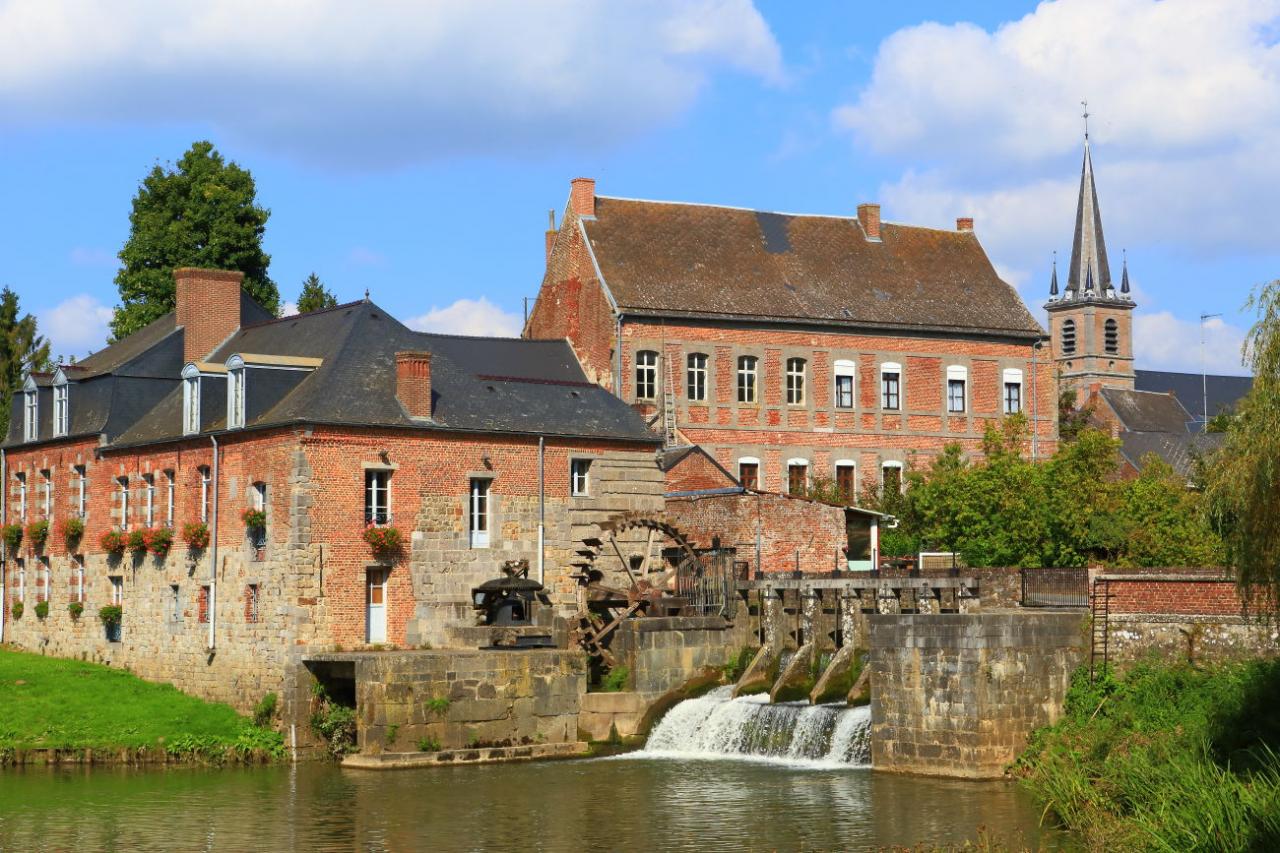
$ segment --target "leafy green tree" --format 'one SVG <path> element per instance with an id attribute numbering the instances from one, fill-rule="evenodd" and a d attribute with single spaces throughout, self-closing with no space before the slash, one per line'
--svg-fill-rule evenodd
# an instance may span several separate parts
<path id="1" fill-rule="evenodd" d="M 249 171 L 224 160 L 209 141 L 198 141 L 169 169 L 157 164 L 145 178 L 133 200 L 130 216 L 130 234 L 119 255 L 122 265 L 115 280 L 122 300 L 111 321 L 113 340 L 119 340 L 174 309 L 176 292 L 171 272 L 177 267 L 190 266 L 243 271 L 245 290 L 268 311 L 279 313 L 279 291 L 268 275 L 269 256 L 262 249 L 262 238 L 270 211 L 257 204 L 255 183 Z"/>
<path id="2" fill-rule="evenodd" d="M 324 285 L 313 271 L 304 281 L 297 303 L 297 309 L 299 313 L 307 313 L 334 307 L 337 305 L 337 298 Z"/>
<path id="3" fill-rule="evenodd" d="M 1094 411 L 1094 404 L 1091 399 L 1085 406 L 1077 408 L 1077 393 L 1075 389 L 1065 388 L 1060 391 L 1058 401 L 1059 437 L 1061 442 L 1068 443 L 1074 442 L 1080 433 L 1090 424 Z"/>
<path id="4" fill-rule="evenodd" d="M 13 394 L 21 389 L 26 374 L 33 370 L 47 370 L 51 368 L 49 343 L 37 333 L 37 319 L 31 314 L 21 314 L 18 295 L 6 286 L 0 293 L 0 393 L 3 403 L 0 407 L 0 435 L 6 434 L 9 425 Z"/>

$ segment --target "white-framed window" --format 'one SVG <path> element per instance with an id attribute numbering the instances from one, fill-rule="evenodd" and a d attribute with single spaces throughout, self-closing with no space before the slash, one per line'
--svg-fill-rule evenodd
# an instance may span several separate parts
<path id="1" fill-rule="evenodd" d="M 33 379 L 29 377 L 24 385 L 24 441 L 35 441 L 38 437 L 38 389 Z"/>
<path id="2" fill-rule="evenodd" d="M 469 524 L 470 544 L 472 548 L 487 548 L 490 544 L 490 494 L 491 480 L 487 478 L 471 478 L 469 492 Z"/>
<path id="3" fill-rule="evenodd" d="M 168 527 L 173 527 L 175 518 L 175 472 L 167 469 L 164 473 L 165 499 L 165 522 Z"/>
<path id="4" fill-rule="evenodd" d="M 588 496 L 590 492 L 590 469 L 592 460 L 583 458 L 570 460 L 571 496 Z"/>
<path id="5" fill-rule="evenodd" d="M 390 523 L 391 519 L 389 500 L 389 484 L 392 471 L 388 469 L 365 469 L 365 524 L 370 525 L 384 525 Z"/>
<path id="6" fill-rule="evenodd" d="M 188 364 L 183 370 L 182 374 L 183 394 L 183 433 L 187 435 L 199 433 L 201 429 L 201 413 L 200 400 L 201 390 L 199 369 L 193 364 Z"/>
<path id="7" fill-rule="evenodd" d="M 18 583 L 18 602 L 25 602 L 26 577 L 25 570 L 25 559 L 21 558 L 15 558 Z"/>
<path id="8" fill-rule="evenodd" d="M 51 572 L 50 561 L 48 557 L 38 557 L 38 574 L 37 602 L 41 601 L 48 602 L 51 597 Z"/>
<path id="9" fill-rule="evenodd" d="M 738 477 L 740 485 L 745 489 L 756 491 L 760 489 L 760 462 L 758 458 L 749 456 L 738 458 Z"/>
<path id="10" fill-rule="evenodd" d="M 881 481 L 882 491 L 897 491 L 901 492 L 904 488 L 903 465 L 902 461 L 889 460 L 881 463 Z"/>
<path id="11" fill-rule="evenodd" d="M 901 409 L 901 365 L 893 362 L 886 362 L 881 365 L 881 408 L 890 411 L 897 411 Z"/>
<path id="12" fill-rule="evenodd" d="M 63 371 L 60 369 L 56 372 L 53 389 L 53 398 L 54 412 L 53 433 L 54 437 L 62 437 L 67 435 L 69 431 L 69 385 Z"/>
<path id="13" fill-rule="evenodd" d="M 120 513 L 120 524 L 122 528 L 127 528 L 130 520 L 129 513 L 129 478 L 125 476 L 117 478 L 117 488 Z"/>
<path id="14" fill-rule="evenodd" d="M 15 476 L 18 486 L 18 514 L 20 522 L 25 523 L 28 516 L 28 499 L 26 473 L 22 472 L 16 472 Z"/>
<path id="15" fill-rule="evenodd" d="M 110 576 L 109 578 L 111 589 L 111 593 L 110 604 L 118 606 L 123 606 L 123 576 Z"/>
<path id="16" fill-rule="evenodd" d="M 71 559 L 73 583 L 73 600 L 80 603 L 84 603 L 85 599 L 85 572 L 82 556 L 75 556 Z"/>
<path id="17" fill-rule="evenodd" d="M 658 353 L 650 350 L 642 350 L 636 353 L 635 386 L 635 395 L 637 399 L 656 399 Z"/>
<path id="18" fill-rule="evenodd" d="M 1023 405 L 1022 398 L 1023 374 L 1021 370 L 1011 368 L 1003 370 L 1003 410 L 1005 414 L 1014 414 L 1022 411 Z"/>
<path id="19" fill-rule="evenodd" d="M 265 483 L 260 481 L 255 481 L 251 487 L 251 503 L 254 510 L 265 512 L 267 503 L 267 487 Z"/>
<path id="20" fill-rule="evenodd" d="M 87 516 L 88 492 L 87 470 L 85 465 L 75 465 L 73 469 L 73 482 L 75 491 L 76 509 L 76 516 L 83 521 Z"/>
<path id="21" fill-rule="evenodd" d="M 744 355 L 737 358 L 737 399 L 739 403 L 756 403 L 758 396 L 757 392 L 758 386 L 758 357 L 751 355 Z"/>
<path id="22" fill-rule="evenodd" d="M 209 466 L 199 466 L 198 470 L 200 494 L 200 523 L 208 523 L 209 519 L 210 496 L 211 490 L 211 474 Z"/>
<path id="23" fill-rule="evenodd" d="M 851 409 L 855 408 L 856 363 L 850 360 L 835 360 L 834 365 L 834 404 L 836 408 Z"/>
<path id="24" fill-rule="evenodd" d="M 786 398 L 788 405 L 801 405 L 805 404 L 806 359 L 794 357 L 786 360 Z"/>
<path id="25" fill-rule="evenodd" d="M 788 493 L 794 495 L 802 495 L 808 490 L 808 482 L 809 464 L 807 459 L 799 458 L 792 458 L 787 461 L 787 475 Z"/>
<path id="26" fill-rule="evenodd" d="M 952 365 L 947 367 L 947 412 L 952 413 L 964 413 L 967 409 L 967 367 L 956 365 Z"/>
<path id="27" fill-rule="evenodd" d="M 40 500 L 41 506 L 40 510 L 43 518 L 52 521 L 53 517 L 54 499 L 53 490 L 54 488 L 51 470 L 40 470 L 40 483 L 41 493 Z"/>
<path id="28" fill-rule="evenodd" d="M 181 621 L 181 599 L 180 586 L 177 584 L 170 584 L 169 614 L 169 621 L 174 622 Z"/>
<path id="29" fill-rule="evenodd" d="M 239 355 L 234 355 L 227 362 L 227 429 L 243 428 L 245 421 L 246 371 L 243 360 Z"/>
<path id="30" fill-rule="evenodd" d="M 701 353 L 690 353 L 687 357 L 687 398 L 691 401 L 705 401 L 707 397 L 707 377 L 708 355 Z"/>
<path id="31" fill-rule="evenodd" d="M 143 477 L 144 526 L 149 527 L 153 527 L 155 519 L 155 486 L 154 475 L 146 473 Z"/>
<path id="32" fill-rule="evenodd" d="M 840 459 L 835 462 L 834 468 L 835 472 L 835 483 L 838 494 L 845 503 L 852 504 L 856 498 L 856 465 L 853 460 L 845 459 Z"/>

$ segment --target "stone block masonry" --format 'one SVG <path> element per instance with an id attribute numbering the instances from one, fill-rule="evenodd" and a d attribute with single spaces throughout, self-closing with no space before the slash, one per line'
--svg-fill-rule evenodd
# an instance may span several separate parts
<path id="1" fill-rule="evenodd" d="M 997 778 L 1023 748 L 1031 731 L 1058 720 L 1073 671 L 1086 659 L 1086 635 L 1081 613 L 1043 612 L 942 615 L 870 615 L 871 731 L 873 768 L 890 772 L 968 778 Z"/>

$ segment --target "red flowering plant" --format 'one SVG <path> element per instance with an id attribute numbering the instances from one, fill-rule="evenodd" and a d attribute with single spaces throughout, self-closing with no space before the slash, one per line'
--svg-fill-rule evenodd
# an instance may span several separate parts
<path id="1" fill-rule="evenodd" d="M 102 534 L 99 540 L 99 545 L 103 551 L 113 556 L 118 556 L 122 554 L 126 545 L 126 536 L 122 531 L 116 530 L 108 530 Z"/>
<path id="2" fill-rule="evenodd" d="M 394 559 L 401 551 L 403 543 L 403 537 L 398 528 L 391 526 L 370 526 L 366 527 L 362 537 L 369 544 L 375 556 L 380 559 Z"/>
<path id="3" fill-rule="evenodd" d="M 131 531 L 126 535 L 125 539 L 127 547 L 136 557 L 142 555 L 147 549 L 147 536 L 148 530 L 139 528 Z"/>
<path id="4" fill-rule="evenodd" d="M 247 529 L 261 529 L 265 527 L 266 519 L 266 514 L 264 510 L 250 508 L 245 510 L 242 514 L 242 520 Z"/>
<path id="5" fill-rule="evenodd" d="M 26 527 L 25 534 L 33 549 L 37 551 L 42 550 L 49 536 L 50 528 L 48 520 L 40 519 L 29 523 Z"/>
<path id="6" fill-rule="evenodd" d="M 19 548 L 24 535 L 24 529 L 22 525 L 17 523 L 4 525 L 0 532 L 10 552 L 16 552 Z"/>
<path id="7" fill-rule="evenodd" d="M 165 527 L 148 529 L 143 532 L 147 550 L 153 555 L 162 559 L 167 556 L 172 546 L 173 540 L 173 533 L 172 529 Z"/>
<path id="8" fill-rule="evenodd" d="M 210 532 L 207 524 L 198 522 L 184 524 L 183 531 L 183 539 L 190 550 L 197 551 L 207 548 L 210 541 Z"/>
<path id="9" fill-rule="evenodd" d="M 70 517 L 63 522 L 62 531 L 69 550 L 74 550 L 84 533 L 85 528 L 83 520 L 77 517 Z"/>

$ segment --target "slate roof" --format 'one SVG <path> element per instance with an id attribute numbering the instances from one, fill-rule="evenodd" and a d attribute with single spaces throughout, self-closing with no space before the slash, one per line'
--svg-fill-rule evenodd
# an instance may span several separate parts
<path id="1" fill-rule="evenodd" d="M 1252 387 L 1252 376 L 1238 376 L 1209 375 L 1202 380 L 1202 374 L 1147 370 L 1135 370 L 1135 387 L 1140 390 L 1158 392 L 1172 392 L 1195 420 L 1204 420 L 1204 380 L 1207 380 L 1208 402 L 1208 416 L 1213 417 L 1225 409 L 1232 408 Z"/>
<path id="2" fill-rule="evenodd" d="M 1110 388 L 1103 388 L 1100 393 L 1127 431 L 1152 432 L 1187 433 L 1191 417 L 1175 395 L 1166 393 Z"/>
<path id="3" fill-rule="evenodd" d="M 628 313 L 853 325 L 904 330 L 934 330 L 1026 338 L 1042 337 L 1043 331 L 1012 287 L 1000 279 L 974 233 L 883 223 L 881 241 L 868 241 L 857 217 L 794 215 L 706 205 L 645 201 L 596 196 L 594 217 L 582 222 L 601 275 L 621 311 Z"/>
<path id="4" fill-rule="evenodd" d="M 1217 448 L 1223 438 L 1222 434 L 1201 434 L 1157 432 L 1125 432 L 1120 435 L 1122 456 L 1138 471 L 1143 470 L 1143 459 L 1153 453 L 1171 466 L 1179 475 L 1190 481 L 1195 474 L 1195 460 Z"/>

